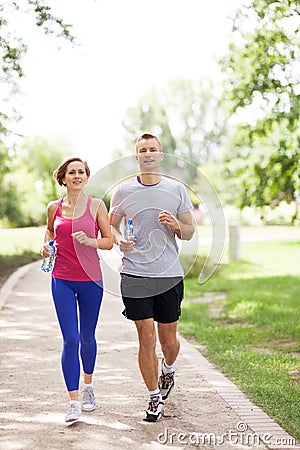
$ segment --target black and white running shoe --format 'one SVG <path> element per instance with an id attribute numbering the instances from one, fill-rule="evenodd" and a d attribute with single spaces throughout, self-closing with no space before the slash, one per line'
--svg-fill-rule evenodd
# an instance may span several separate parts
<path id="1" fill-rule="evenodd" d="M 147 409 L 145 418 L 142 420 L 149 422 L 156 422 L 162 418 L 163 414 L 163 406 L 164 406 L 160 395 L 156 396 L 154 396 L 150 398 L 149 404 Z"/>
<path id="2" fill-rule="evenodd" d="M 163 368 L 164 360 L 162 360 L 162 371 L 158 381 L 158 385 L 161 393 L 162 399 L 162 400 L 166 400 L 169 396 L 170 392 L 174 385 L 174 379 L 175 371 L 170 373 L 166 373 L 166 375 L 163 371 Z"/>

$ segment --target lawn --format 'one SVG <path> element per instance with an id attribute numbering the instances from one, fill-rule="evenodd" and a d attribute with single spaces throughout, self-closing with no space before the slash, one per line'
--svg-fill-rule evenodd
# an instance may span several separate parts
<path id="1" fill-rule="evenodd" d="M 196 341 L 200 346 L 202 353 L 213 362 L 257 404 L 280 423 L 282 427 L 300 440 L 300 270 L 299 262 L 300 242 L 288 241 L 286 233 L 281 240 L 275 241 L 243 242 L 242 247 L 243 262 L 221 266 L 212 278 L 200 285 L 197 278 L 187 278 L 185 282 L 185 299 L 179 327 L 181 334 Z"/>
<path id="2" fill-rule="evenodd" d="M 21 266 L 36 260 L 41 259 L 39 252 L 45 231 L 45 227 L 27 227 L 29 228 L 15 229 L 0 229 L 0 288 L 11 273 L 16 269 Z"/>
<path id="3" fill-rule="evenodd" d="M 19 255 L 26 251 L 39 253 L 40 248 L 43 241 L 44 236 L 45 232 L 45 227 L 28 227 L 24 228 L 4 228 L 0 229 L 0 255 Z"/>

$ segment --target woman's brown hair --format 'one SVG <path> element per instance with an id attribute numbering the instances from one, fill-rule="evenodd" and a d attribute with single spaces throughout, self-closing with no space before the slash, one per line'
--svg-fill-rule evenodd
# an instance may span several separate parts
<path id="1" fill-rule="evenodd" d="M 85 168 L 86 175 L 89 177 L 90 175 L 90 170 L 88 166 L 87 162 L 78 157 L 71 157 L 66 160 L 54 171 L 53 176 L 59 184 L 61 186 L 65 186 L 65 185 L 62 180 L 63 180 L 66 174 L 68 165 L 73 162 L 77 161 L 83 163 Z"/>

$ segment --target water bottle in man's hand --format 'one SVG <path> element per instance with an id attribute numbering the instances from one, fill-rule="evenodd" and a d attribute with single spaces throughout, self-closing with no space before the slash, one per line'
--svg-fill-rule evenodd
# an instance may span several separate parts
<path id="1" fill-rule="evenodd" d="M 133 223 L 131 218 L 129 218 L 127 223 L 124 229 L 124 236 L 125 240 L 133 242 L 136 241 L 136 235 L 135 226 Z"/>
<path id="2" fill-rule="evenodd" d="M 47 257 L 43 258 L 43 261 L 41 267 L 42 271 L 46 272 L 50 272 L 53 268 L 54 263 L 55 255 L 56 250 L 55 249 L 54 240 L 50 240 L 48 244 L 48 247 L 50 255 Z"/>

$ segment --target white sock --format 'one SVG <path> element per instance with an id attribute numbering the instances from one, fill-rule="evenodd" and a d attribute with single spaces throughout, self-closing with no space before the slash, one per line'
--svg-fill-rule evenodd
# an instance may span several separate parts
<path id="1" fill-rule="evenodd" d="M 88 384 L 83 383 L 84 388 L 90 387 L 93 388 L 93 382 Z"/>
<path id="2" fill-rule="evenodd" d="M 77 400 L 70 400 L 69 404 L 70 403 L 71 404 L 76 403 L 74 404 L 78 403 L 77 404 L 81 403 Z"/>
<path id="3" fill-rule="evenodd" d="M 161 390 L 157 389 L 153 391 L 149 391 L 149 393 L 150 397 L 159 396 L 160 396 L 160 391 Z"/>
<path id="4" fill-rule="evenodd" d="M 165 361 L 164 359 L 163 366 L 163 372 L 164 374 L 171 373 L 175 371 L 175 361 L 172 365 L 168 366 Z"/>

